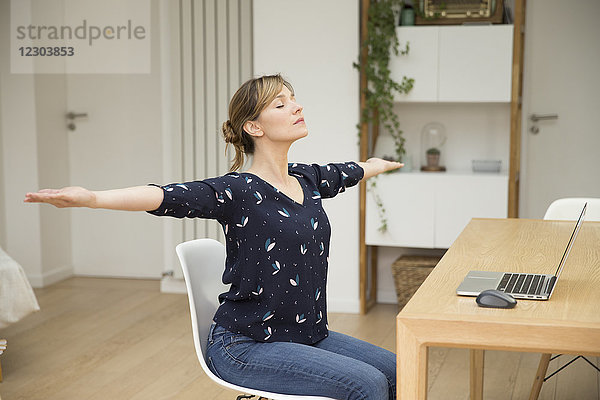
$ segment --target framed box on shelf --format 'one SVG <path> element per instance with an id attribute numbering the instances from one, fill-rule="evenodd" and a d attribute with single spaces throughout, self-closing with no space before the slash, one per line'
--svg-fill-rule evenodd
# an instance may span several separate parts
<path id="1" fill-rule="evenodd" d="M 420 0 L 420 4 L 416 13 L 415 25 L 458 25 L 466 23 L 476 23 L 485 22 L 499 24 L 503 22 L 504 9 L 502 0 Z"/>

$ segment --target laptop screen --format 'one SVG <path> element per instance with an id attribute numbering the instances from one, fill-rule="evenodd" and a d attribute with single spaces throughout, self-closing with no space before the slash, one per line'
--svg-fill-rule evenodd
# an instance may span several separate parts
<path id="1" fill-rule="evenodd" d="M 574 242 L 583 222 L 587 206 L 587 201 L 582 210 L 574 230 L 568 243 L 559 265 L 555 274 L 558 279 L 561 273 L 567 258 L 569 254 Z"/>

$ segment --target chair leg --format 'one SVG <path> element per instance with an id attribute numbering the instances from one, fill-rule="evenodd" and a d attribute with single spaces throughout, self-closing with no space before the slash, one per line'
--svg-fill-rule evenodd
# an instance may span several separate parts
<path id="1" fill-rule="evenodd" d="M 600 368 L 599 368 L 590 361 L 584 356 L 579 356 L 582 358 L 591 366 L 597 370 L 599 372 L 600 372 Z"/>
<path id="2" fill-rule="evenodd" d="M 537 400 L 546 375 L 551 356 L 552 355 L 544 352 L 541 357 L 535 379 L 534 380 L 530 395 L 529 400 Z"/>

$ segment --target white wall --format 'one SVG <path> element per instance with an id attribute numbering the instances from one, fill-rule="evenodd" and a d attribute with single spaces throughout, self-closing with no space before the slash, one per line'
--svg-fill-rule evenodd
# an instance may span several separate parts
<path id="1" fill-rule="evenodd" d="M 22 265 L 29 277 L 40 277 L 42 273 L 40 226 L 41 225 L 39 209 L 23 204 L 24 193 L 38 187 L 37 126 L 35 115 L 35 84 L 33 75 L 10 74 L 9 32 L 10 24 L 10 0 L 0 0 L 0 77 L 2 116 L 0 131 L 2 135 L 2 158 L 4 177 L 4 215 L 6 238 L 6 252 Z"/>
<path id="2" fill-rule="evenodd" d="M 68 184 L 67 140 L 64 117 L 66 100 L 64 76 L 40 74 L 10 74 L 10 67 L 10 45 L 10 0 L 0 0 L 0 85 L 2 89 L 0 101 L 0 133 L 2 144 L 0 151 L 2 162 L 0 184 L 0 195 L 2 199 L 0 206 L 0 222 L 2 229 L 1 243 L 7 252 L 23 266 L 33 286 L 40 287 L 64 278 L 72 273 L 70 253 L 70 221 L 68 212 L 23 203 L 24 193 L 46 187 L 62 187 Z M 36 3 L 36 9 L 30 11 L 34 22 L 37 13 L 57 12 L 43 3 Z"/>
<path id="3" fill-rule="evenodd" d="M 3 110 L 2 103 L 2 96 L 0 96 L 0 248 L 6 248 L 6 234 L 5 201 L 4 176 L 4 159 L 2 131 L 2 114 Z M 0 77 L 0 94 L 2 91 L 2 80 Z M 2 50 L 1 43 L 0 45 L 0 51 Z"/>
<path id="4" fill-rule="evenodd" d="M 344 0 L 311 0 L 299 2 L 288 0 L 254 0 L 254 75 L 280 73 L 289 80 L 294 87 L 298 102 L 304 106 L 304 113 L 309 133 L 308 137 L 296 143 L 289 153 L 289 162 L 319 163 L 358 160 L 358 136 L 356 127 L 359 117 L 359 74 L 352 66 L 359 54 L 359 2 Z M 358 211 L 358 186 L 335 198 L 323 202 L 332 226 L 332 232 L 328 289 L 329 312 L 358 312 L 359 308 Z"/>

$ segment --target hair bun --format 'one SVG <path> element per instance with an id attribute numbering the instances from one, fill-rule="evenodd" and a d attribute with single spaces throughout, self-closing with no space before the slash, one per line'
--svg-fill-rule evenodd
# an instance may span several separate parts
<path id="1" fill-rule="evenodd" d="M 228 120 L 223 123 L 222 128 L 223 133 L 225 141 L 229 143 L 235 144 L 236 141 L 238 141 L 232 124 L 230 120 Z"/>

